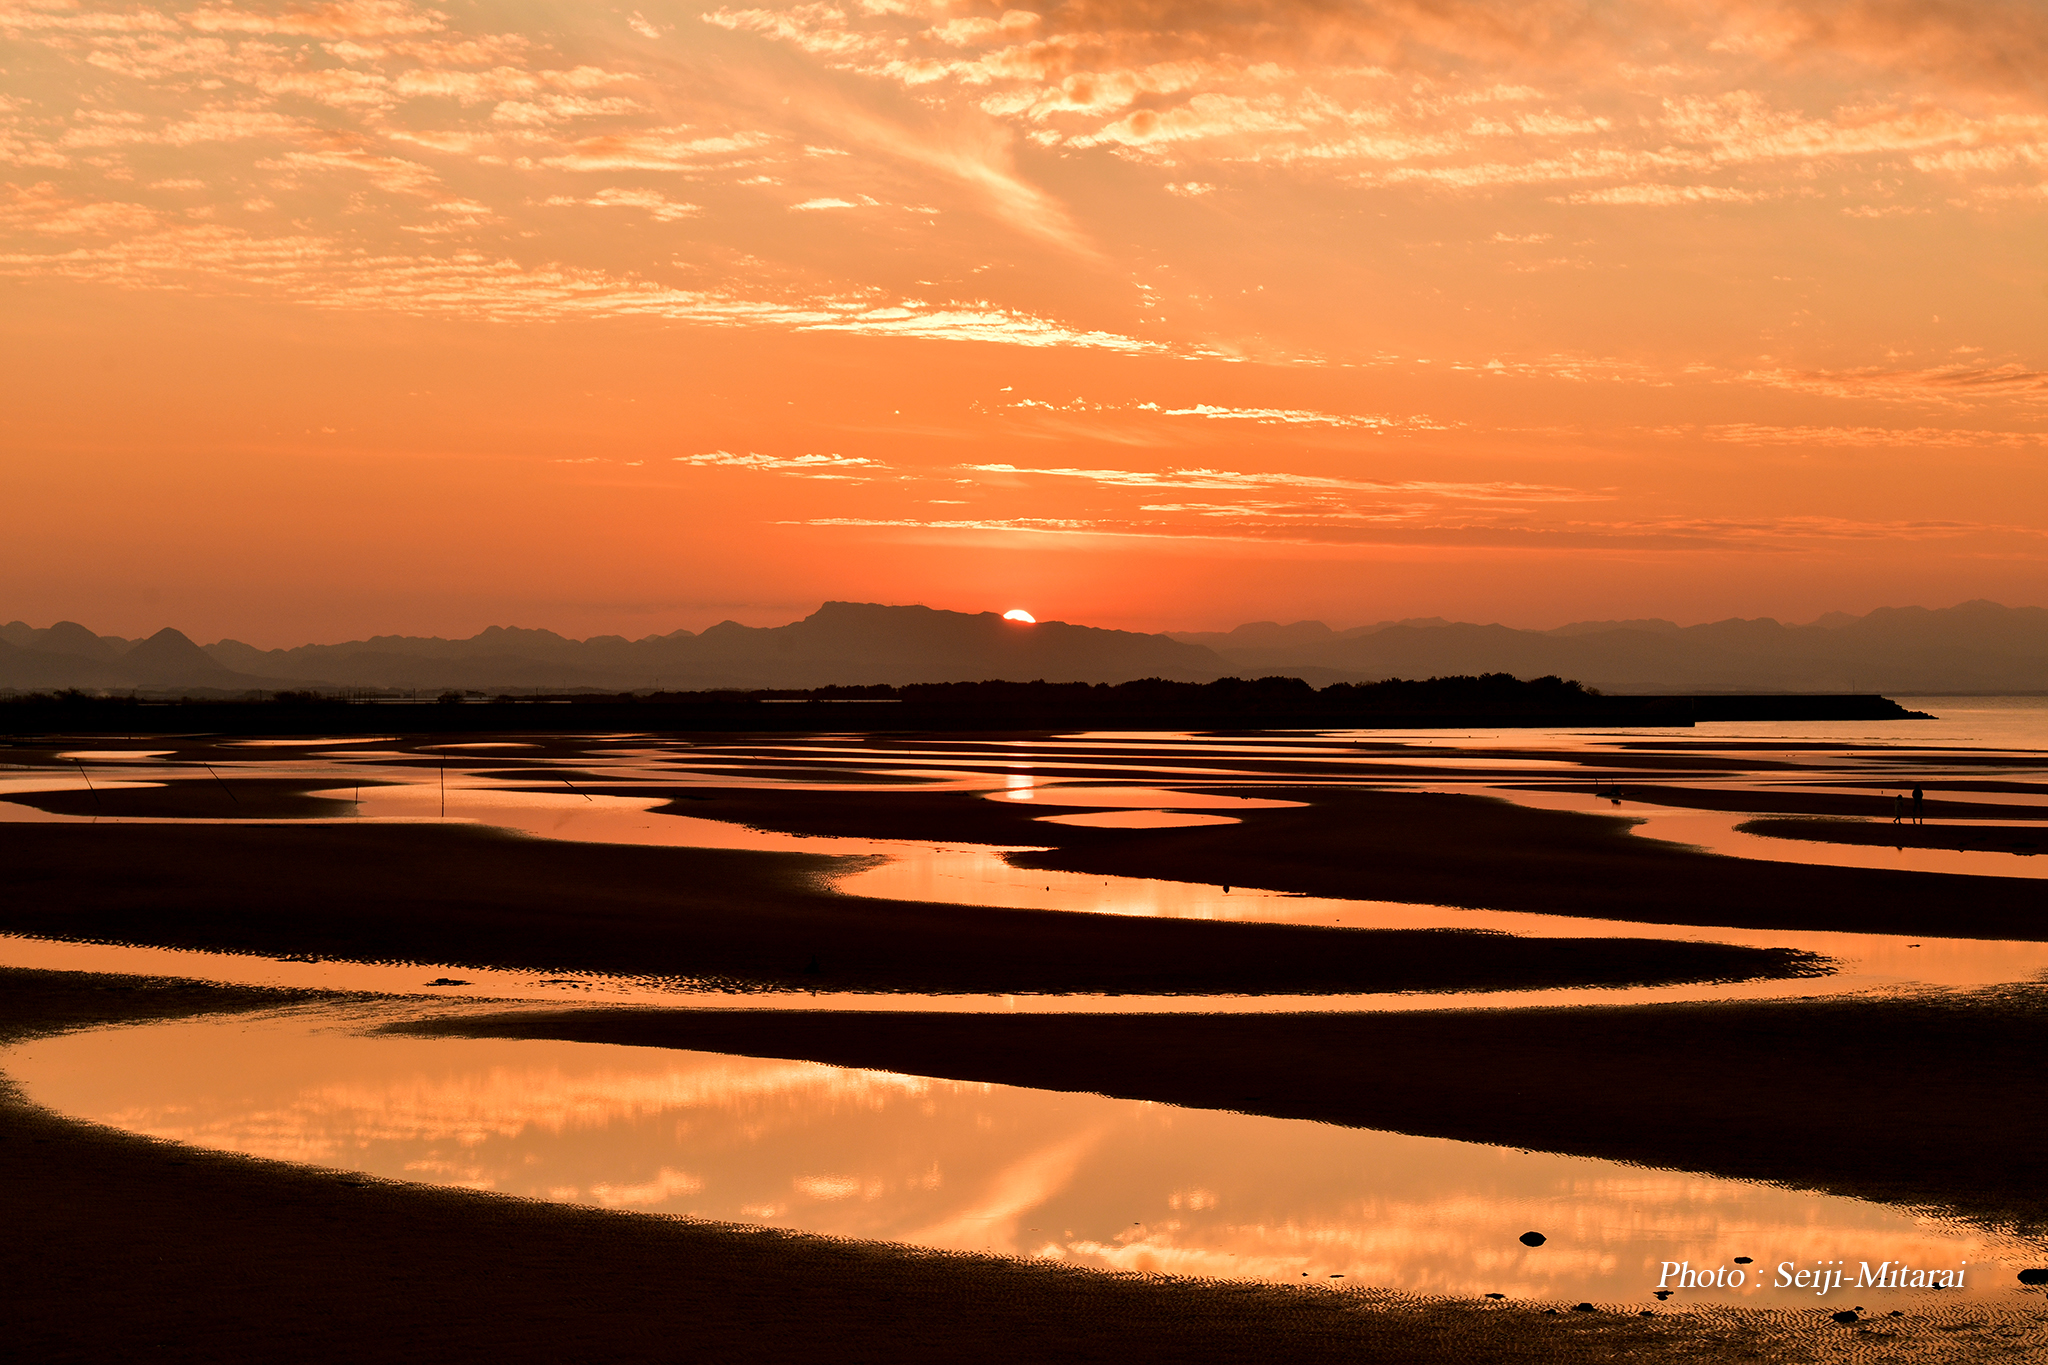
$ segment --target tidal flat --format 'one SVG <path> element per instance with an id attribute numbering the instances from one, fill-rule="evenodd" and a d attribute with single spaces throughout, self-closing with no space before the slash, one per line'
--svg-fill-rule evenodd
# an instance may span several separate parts
<path id="1" fill-rule="evenodd" d="M 2031 1080 L 2048 1025 L 2040 884 L 2022 850 L 1938 845 L 1941 825 L 2021 827 L 2048 809 L 2040 746 L 1926 731 L 1430 735 L 524 736 L 242 743 L 187 737 L 14 747 L 0 782 L 0 836 L 13 890 L 0 912 L 14 1099 L 5 1116 L 18 1224 L 52 1229 L 16 1282 L 47 1285 L 48 1316 L 20 1327 L 44 1358 L 102 1358 L 115 1342 L 170 1341 L 160 1358 L 220 1358 L 288 1339 L 297 1358 L 402 1358 L 438 1341 L 517 1358 L 571 1338 L 606 1358 L 656 1358 L 676 1336 L 753 1358 L 1007 1358 L 1340 1356 L 1356 1359 L 1960 1358 L 2041 1346 L 2048 1307 L 2016 1271 L 2048 1262 L 2039 1164 L 2048 1111 Z M 1979 1257 L 1968 1293 L 1653 1293 L 1660 1257 L 1750 1254 L 1763 1226 L 1789 1255 Z M 1891 867 L 1827 861 L 1895 850 L 1738 831 L 1759 816 L 1879 823 L 1917 785 L 1927 834 Z M 908 1128 L 831 1129 L 862 1105 L 996 1123 L 1014 1157 L 982 1170 L 943 1132 L 915 1172 Z M 754 1132 L 774 1114 L 799 1143 L 767 1168 L 713 1160 L 718 1115 Z M 587 1170 L 529 1189 L 493 1165 L 493 1145 Z M 1184 1179 L 1144 1182 L 1159 1123 L 1190 1147 Z M 1724 822 L 1694 845 L 1638 833 L 1703 809 Z M 164 950 L 185 982 L 118 974 L 119 955 Z M 1275 1157 L 1267 1175 L 1227 1157 L 1265 1142 L 1322 1156 Z M 1153 822 L 1075 824 L 1061 816 L 1149 812 Z M 154 1045 L 190 1067 L 128 1063 Z M 354 1068 L 313 1075 L 322 1049 Z M 1930 871 L 1911 852 L 1969 861 Z M 1145 1204 L 1119 1233 L 1108 1210 Z"/>

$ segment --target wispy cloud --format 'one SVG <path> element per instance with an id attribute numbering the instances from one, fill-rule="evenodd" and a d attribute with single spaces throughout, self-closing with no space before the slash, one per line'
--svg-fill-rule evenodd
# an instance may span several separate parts
<path id="1" fill-rule="evenodd" d="M 882 463 L 870 459 L 829 454 L 807 454 L 792 456 L 773 456 L 752 452 L 741 454 L 720 450 L 713 452 L 674 457 L 675 462 L 698 467 L 717 467 L 792 474 L 813 479 L 850 480 L 887 469 Z"/>
<path id="2" fill-rule="evenodd" d="M 1921 402 L 1957 407 L 1994 399 L 2023 399 L 2034 403 L 2048 398 L 2048 372 L 2015 361 L 1999 365 L 1952 364 L 1920 369 L 1869 367 L 1835 371 L 1778 369 L 1753 371 L 1746 377 L 1757 383 L 1843 398 L 1863 398 L 1894 402 Z"/>
<path id="3" fill-rule="evenodd" d="M 368 256 L 325 238 L 306 235 L 270 237 L 208 224 L 64 250 L 0 252 L 0 276 L 62 279 L 132 288 L 189 288 L 199 283 L 228 294 L 268 291 L 317 307 L 474 316 L 505 321 L 581 316 L 652 317 L 683 323 L 983 342 L 1032 347 L 1075 347 L 1143 353 L 1160 350 L 1157 345 L 1112 333 L 1079 331 L 1042 318 L 990 308 L 887 304 L 857 295 L 817 295 L 778 299 L 680 287 L 557 263 L 534 266 L 475 254 Z"/>
<path id="4" fill-rule="evenodd" d="M 1426 494 L 1434 497 L 1509 502 L 1557 502 L 1596 499 L 1606 495 L 1555 486 L 1507 482 L 1467 483 L 1407 480 L 1387 481 L 1358 480 L 1283 472 L 1257 473 L 1199 468 L 1181 468 L 1159 471 L 1077 468 L 1022 467 L 1005 463 L 961 465 L 967 471 L 1009 476 L 1083 480 L 1106 486 L 1187 490 L 1280 489 L 1387 494 Z"/>
<path id="5" fill-rule="evenodd" d="M 584 198 L 564 195 L 552 196 L 543 201 L 547 206 L 568 207 L 579 206 L 603 208 L 625 208 L 643 210 L 658 221 L 669 222 L 700 216 L 703 211 L 699 205 L 672 200 L 654 190 L 619 188 L 606 188 Z"/>
<path id="6" fill-rule="evenodd" d="M 444 27 L 445 14 L 416 7 L 404 0 L 334 0 L 330 3 L 268 11 L 254 6 L 203 6 L 181 16 L 185 23 L 199 31 L 326 38 L 395 36 L 434 32 Z"/>
<path id="7" fill-rule="evenodd" d="M 1406 428 L 1440 430 L 1443 426 L 1426 417 L 1398 418 L 1366 414 L 1341 414 L 1305 409 L 1245 407 L 1205 404 L 1174 407 L 1152 402 L 1090 402 L 1083 400 L 1056 402 L 1034 399 L 1022 399 L 1000 404 L 1003 409 L 1025 412 L 1035 410 L 1059 413 L 1141 413 L 1167 417 L 1246 422 L 1262 425 L 1386 431 Z"/>
<path id="8" fill-rule="evenodd" d="M 2024 449 L 2048 446 L 2048 432 L 1917 427 L 1899 428 L 1872 426 L 1786 426 L 1744 422 L 1693 426 L 1669 426 L 1656 429 L 1655 434 L 1668 437 L 1695 438 L 1730 444 L 1835 448 L 1962 449 Z"/>

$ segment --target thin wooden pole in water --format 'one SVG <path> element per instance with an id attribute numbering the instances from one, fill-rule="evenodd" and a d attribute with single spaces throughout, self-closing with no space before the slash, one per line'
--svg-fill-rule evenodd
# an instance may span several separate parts
<path id="1" fill-rule="evenodd" d="M 228 785 L 210 765 L 202 761 L 202 765 L 220 784 L 230 797 L 231 801 L 239 804 L 238 799 Z"/>
<path id="2" fill-rule="evenodd" d="M 444 749 L 440 756 L 440 818 L 445 822 L 446 790 L 445 786 L 446 772 L 446 754 Z"/>
<path id="3" fill-rule="evenodd" d="M 99 797 L 81 760 L 74 759 L 74 762 L 79 769 L 81 776 L 94 797 L 96 808 L 103 809 L 103 803 Z"/>

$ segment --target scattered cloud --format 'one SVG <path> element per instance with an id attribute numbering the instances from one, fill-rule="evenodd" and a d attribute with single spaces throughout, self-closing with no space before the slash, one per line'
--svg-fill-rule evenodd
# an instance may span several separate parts
<path id="1" fill-rule="evenodd" d="M 758 164 L 766 152 L 780 143 L 773 135 L 752 130 L 705 135 L 682 125 L 670 128 L 597 135 L 571 143 L 562 152 L 540 158 L 539 165 L 584 172 L 673 171 L 698 174 Z"/>
<path id="2" fill-rule="evenodd" d="M 1566 202 L 1579 204 L 1635 205 L 1664 207 L 1708 203 L 1754 203 L 1767 196 L 1744 190 L 1708 185 L 1639 184 L 1618 186 L 1573 194 L 1567 197 Z"/>
<path id="3" fill-rule="evenodd" d="M 2048 446 L 2048 432 L 1988 430 L 1920 427 L 1898 428 L 1871 426 L 1785 426 L 1756 423 L 1723 423 L 1701 426 L 1668 426 L 1655 429 L 1657 435 L 1747 445 L 1842 448 L 1957 449 L 2028 449 Z"/>
<path id="4" fill-rule="evenodd" d="M 184 23 L 201 32 L 299 36 L 316 38 L 379 37 L 435 32 L 443 28 L 446 16 L 438 11 L 417 8 L 405 0 L 333 0 L 329 3 L 269 11 L 253 6 L 203 6 L 180 16 Z"/>
<path id="5" fill-rule="evenodd" d="M 2016 362 L 1993 366 L 1958 364 L 1913 370 L 1872 367 L 1835 371 L 1774 369 L 1751 372 L 1746 378 L 1773 387 L 1798 390 L 1840 398 L 1863 398 L 1894 402 L 1919 402 L 1958 407 L 1993 399 L 2020 399 L 2037 402 L 2048 398 L 2048 372 Z"/>
<path id="6" fill-rule="evenodd" d="M 552 196 L 543 201 L 548 206 L 582 206 L 604 208 L 627 208 L 643 210 L 658 221 L 670 222 L 702 215 L 703 210 L 699 205 L 671 200 L 657 191 L 640 189 L 608 188 L 583 198 L 572 196 Z"/>
<path id="7" fill-rule="evenodd" d="M 830 454 L 809 454 L 780 457 L 752 452 L 741 454 L 721 450 L 713 452 L 674 457 L 676 462 L 697 467 L 719 467 L 794 474 L 812 479 L 847 480 L 882 471 L 887 466 L 871 459 Z"/>
<path id="8" fill-rule="evenodd" d="M 1304 409 L 1244 407 L 1210 404 L 1173 407 L 1154 402 L 1092 402 L 1081 399 L 1061 403 L 1034 399 L 1020 399 L 998 405 L 1003 409 L 1024 412 L 1036 410 L 1054 413 L 1138 413 L 1162 417 L 1245 422 L 1268 426 L 1316 427 L 1384 432 L 1400 430 L 1445 430 L 1447 426 L 1423 415 L 1401 418 L 1369 414 L 1341 414 Z"/>
<path id="9" fill-rule="evenodd" d="M 1094 0 L 1031 11 L 904 0 L 718 7 L 680 26 L 666 10 L 549 15 L 544 22 L 419 0 L 6 0 L 0 7 L 11 78 L 0 104 L 0 165 L 12 167 L 4 271 L 132 288 L 275 292 L 314 306 L 435 311 L 505 319 L 597 315 L 1141 354 L 1265 359 L 1328 353 L 1283 332 L 1315 310 L 1252 299 L 1227 318 L 1212 277 L 1154 296 L 1146 310 L 1101 304 L 1104 266 L 1126 278 L 1143 250 L 1178 250 L 1142 213 L 1176 198 L 1208 201 L 1171 217 L 1234 243 L 1198 269 L 1255 274 L 1249 244 L 1295 207 L 1369 228 L 1418 196 L 1495 205 L 1480 236 L 1546 252 L 1495 252 L 1491 279 L 1518 288 L 1513 272 L 1628 269 L 1589 235 L 1705 211 L 1730 224 L 1805 212 L 1837 229 L 1880 234 L 1889 220 L 2033 212 L 2048 194 L 2048 108 L 2029 63 L 2048 50 L 2048 20 L 2031 0 L 1719 0 L 1588 9 L 1576 0 L 1445 0 L 1427 5 L 1332 6 L 1317 0 L 1195 0 L 1166 14 L 1154 0 Z M 1777 359 L 1755 365 L 1749 382 L 1818 396 L 1945 404 L 2038 399 L 2039 372 L 2021 362 L 1913 370 L 1856 366 Z M 1456 423 L 1318 412 L 1277 402 L 1129 408 L 1163 420 L 1392 433 L 1450 430 Z M 1462 365 L 1463 370 L 1534 380 L 1669 379 L 1666 362 L 1552 358 Z M 1379 236 L 1373 269 L 1394 271 L 1414 245 Z M 929 300 L 901 299 L 912 257 Z"/>
<path id="10" fill-rule="evenodd" d="M 1050 320 L 988 307 L 881 305 L 857 293 L 773 299 L 671 285 L 558 263 L 529 266 L 512 259 L 468 251 L 443 256 L 410 254 L 367 255 L 314 235 L 265 237 L 226 227 L 211 225 L 157 232 L 112 243 L 59 250 L 0 252 L 0 277 L 58 279 L 130 288 L 191 288 L 204 285 L 223 293 L 271 292 L 315 307 L 468 316 L 508 321 L 569 317 L 648 317 L 689 324 L 906 337 L 1041 347 L 1074 347 L 1144 353 L 1161 347 L 1113 333 L 1075 330 Z"/>
<path id="11" fill-rule="evenodd" d="M 983 474 L 1082 480 L 1106 486 L 1193 490 L 1266 489 L 1282 488 L 1324 492 L 1412 494 L 1487 502 L 1558 502 L 1596 500 L 1606 495 L 1561 487 L 1510 482 L 1464 483 L 1425 481 L 1373 481 L 1279 472 L 1258 473 L 1199 468 L 1179 468 L 1157 471 L 1086 468 L 1022 467 L 1006 463 L 966 464 L 962 469 Z"/>

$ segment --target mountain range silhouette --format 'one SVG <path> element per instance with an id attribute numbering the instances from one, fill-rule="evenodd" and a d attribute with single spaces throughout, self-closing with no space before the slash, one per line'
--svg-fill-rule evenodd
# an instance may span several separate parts
<path id="1" fill-rule="evenodd" d="M 1738 619 L 1686 627 L 1660 620 L 1581 622 L 1543 631 L 1424 618 L 1335 630 L 1320 622 L 1250 623 L 1228 632 L 1137 633 L 1050 621 L 1033 624 L 924 607 L 829 602 L 801 620 L 779 627 L 751 627 L 727 620 L 700 633 L 574 640 L 546 630 L 495 626 L 467 639 L 391 636 L 266 651 L 229 639 L 202 647 L 173 627 L 137 640 L 101 635 L 68 620 L 38 630 L 18 620 L 0 628 L 0 689 L 22 692 L 77 690 L 226 695 L 268 690 L 677 691 L 1000 680 L 1111 683 L 1149 677 L 1198 682 L 1224 677 L 1294 676 L 1315 684 L 1492 673 L 1568 677 L 1610 693 L 1761 692 L 2048 693 L 2048 610 L 1975 601 L 1944 609 L 1888 608 L 1857 617 L 1834 613 L 1806 625 Z"/>

